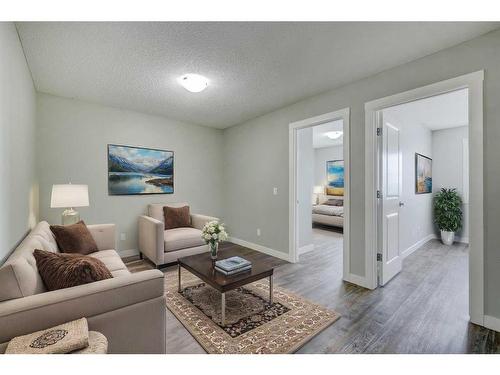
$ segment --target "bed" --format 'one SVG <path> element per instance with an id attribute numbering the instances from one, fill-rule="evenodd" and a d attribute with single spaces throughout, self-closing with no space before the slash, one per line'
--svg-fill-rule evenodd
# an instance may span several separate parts
<path id="1" fill-rule="evenodd" d="M 322 196 L 319 200 L 319 204 L 312 206 L 312 221 L 313 223 L 342 228 L 343 228 L 344 218 L 344 208 L 342 202 L 343 200 L 343 196 Z M 338 204 L 333 206 L 332 203 Z"/>

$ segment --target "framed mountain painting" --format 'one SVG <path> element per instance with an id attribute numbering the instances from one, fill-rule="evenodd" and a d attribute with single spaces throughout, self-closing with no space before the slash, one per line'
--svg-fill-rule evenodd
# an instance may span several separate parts
<path id="1" fill-rule="evenodd" d="M 415 194 L 425 194 L 432 193 L 432 159 L 420 154 L 415 153 Z"/>
<path id="2" fill-rule="evenodd" d="M 326 162 L 327 177 L 326 195 L 343 196 L 344 194 L 344 160 L 334 160 Z"/>
<path id="3" fill-rule="evenodd" d="M 155 194 L 172 194 L 174 191 L 174 151 L 170 151 L 155 149 L 120 145 L 108 144 L 108 195 L 132 195 Z"/>

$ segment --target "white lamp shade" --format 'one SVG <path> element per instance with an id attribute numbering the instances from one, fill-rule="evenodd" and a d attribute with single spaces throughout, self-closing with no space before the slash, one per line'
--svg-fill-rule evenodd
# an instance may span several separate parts
<path id="1" fill-rule="evenodd" d="M 323 194 L 324 192 L 324 190 L 323 186 L 314 186 L 313 193 L 316 194 Z"/>
<path id="2" fill-rule="evenodd" d="M 88 185 L 64 184 L 58 184 L 52 186 L 51 203 L 51 208 L 61 208 L 84 207 L 89 206 Z"/>

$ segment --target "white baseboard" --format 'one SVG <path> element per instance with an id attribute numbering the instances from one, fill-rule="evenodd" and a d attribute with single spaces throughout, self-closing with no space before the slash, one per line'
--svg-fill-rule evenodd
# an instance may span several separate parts
<path id="1" fill-rule="evenodd" d="M 404 258 L 410 255 L 411 254 L 423 245 L 429 241 L 433 239 L 437 239 L 438 238 L 436 234 L 430 234 L 417 242 L 402 252 L 402 257 Z"/>
<path id="2" fill-rule="evenodd" d="M 343 276 L 343 280 L 363 287 L 369 289 L 375 289 L 370 287 L 370 284 L 366 278 L 358 275 L 352 274 L 348 274 Z"/>
<path id="3" fill-rule="evenodd" d="M 254 250 L 264 253 L 271 256 L 279 258 L 286 261 L 291 262 L 289 258 L 289 254 L 272 249 L 264 246 L 249 242 L 248 242 L 244 240 L 232 237 L 231 236 L 228 240 L 228 241 L 241 246 L 247 247 Z"/>
<path id="4" fill-rule="evenodd" d="M 303 246 L 298 249 L 298 254 L 299 256 L 308 252 L 309 252 L 313 251 L 315 247 L 314 244 L 311 244 Z"/>
<path id="5" fill-rule="evenodd" d="M 122 250 L 118 252 L 121 258 L 129 257 L 137 255 L 139 255 L 139 251 L 136 249 L 128 249 L 126 250 Z"/>
<path id="6" fill-rule="evenodd" d="M 500 319 L 498 318 L 486 315 L 484 317 L 484 326 L 489 329 L 491 329 L 495 331 L 500 332 Z"/>

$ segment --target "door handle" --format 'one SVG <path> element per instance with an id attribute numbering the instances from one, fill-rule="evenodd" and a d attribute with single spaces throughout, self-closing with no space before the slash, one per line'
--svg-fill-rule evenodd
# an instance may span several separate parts
<path id="1" fill-rule="evenodd" d="M 399 207 L 403 207 L 404 205 L 404 203 L 403 202 L 399 202 Z"/>

